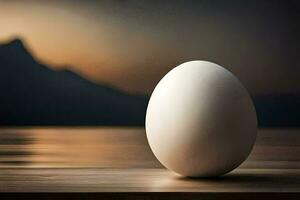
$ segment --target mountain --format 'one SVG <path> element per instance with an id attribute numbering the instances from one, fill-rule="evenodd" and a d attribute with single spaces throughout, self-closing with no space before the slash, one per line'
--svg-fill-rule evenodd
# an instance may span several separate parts
<path id="1" fill-rule="evenodd" d="M 253 97 L 254 105 L 255 105 L 258 117 L 258 123 L 260 127 L 281 127 L 294 126 L 292 127 L 300 126 L 300 93 L 287 93 L 285 94 L 263 94 L 257 95 Z"/>
<path id="2" fill-rule="evenodd" d="M 124 125 L 128 126 L 135 125 L 143 125 L 144 121 L 145 113 L 149 97 L 130 95 L 107 86 L 92 83 L 72 72 L 67 70 L 59 71 L 55 71 L 44 65 L 37 62 L 31 55 L 23 44 L 21 40 L 15 40 L 0 46 L 0 125 Z"/>
<path id="3" fill-rule="evenodd" d="M 113 125 L 123 125 L 127 126 L 136 125 L 144 125 L 145 112 L 149 98 L 144 96 L 129 95 L 110 87 L 92 83 L 72 72 L 67 70 L 61 71 L 53 71 L 48 67 L 37 62 L 31 55 L 23 44 L 21 40 L 15 40 L 6 44 L 0 45 L 0 125 Z M 252 97 L 257 111 L 259 127 L 280 126 L 300 126 L 300 94 L 267 94 L 257 95 Z"/>

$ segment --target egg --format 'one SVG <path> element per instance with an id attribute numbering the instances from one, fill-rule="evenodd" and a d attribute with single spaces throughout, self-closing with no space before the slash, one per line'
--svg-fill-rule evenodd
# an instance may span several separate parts
<path id="1" fill-rule="evenodd" d="M 152 151 L 159 161 L 167 168 L 183 176 L 192 177 L 208 177 L 219 176 L 227 173 L 239 166 L 249 155 L 254 145 L 257 133 L 257 120 L 255 108 L 250 96 L 245 88 L 241 83 L 231 72 L 220 66 L 211 62 L 205 61 L 191 61 L 182 64 L 174 68 L 163 77 L 155 88 L 152 94 L 147 108 L 145 125 L 148 142 Z"/>

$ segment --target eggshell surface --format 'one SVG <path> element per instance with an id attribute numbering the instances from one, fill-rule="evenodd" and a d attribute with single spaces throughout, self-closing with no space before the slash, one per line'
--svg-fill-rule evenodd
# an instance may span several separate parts
<path id="1" fill-rule="evenodd" d="M 154 90 L 151 96 L 148 106 L 146 116 L 146 133 L 149 144 L 154 154 L 161 163 L 167 168 L 183 176 L 196 177 L 209 177 L 222 175 L 236 168 L 247 158 L 251 151 L 255 142 L 257 131 L 257 121 L 256 112 L 252 101 L 246 89 L 236 77 L 230 72 L 224 68 L 216 64 L 205 61 L 191 61 L 182 64 L 172 70 L 163 77 Z"/>

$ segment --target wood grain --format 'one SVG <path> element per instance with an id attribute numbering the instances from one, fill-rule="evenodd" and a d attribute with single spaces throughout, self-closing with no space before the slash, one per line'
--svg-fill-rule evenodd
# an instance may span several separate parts
<path id="1" fill-rule="evenodd" d="M 83 168 L 87 167 L 100 168 L 163 168 L 155 158 L 150 149 L 146 137 L 145 130 L 140 128 L 120 128 L 90 127 L 64 128 L 53 127 L 51 128 L 0 128 L 0 168 L 14 167 L 29 168 Z M 249 157 L 240 167 L 243 168 L 270 168 L 274 169 L 278 168 L 295 169 L 300 168 L 300 129 L 259 129 L 255 146 Z"/>
<path id="2" fill-rule="evenodd" d="M 295 169 L 291 170 L 287 169 L 238 169 L 225 176 L 213 179 L 192 179 L 184 178 L 164 169 L 1 169 L 0 191 L 5 192 L 299 192 L 300 184 L 300 169 Z"/>
<path id="3" fill-rule="evenodd" d="M 144 130 L 137 128 L 53 128 L 0 128 L 0 192 L 93 192 L 107 195 L 106 197 L 118 199 L 123 196 L 127 199 L 140 197 L 152 199 L 163 199 L 168 197 L 163 195 L 169 192 L 169 197 L 182 197 L 181 199 L 197 198 L 201 196 L 210 198 L 214 197 L 233 199 L 242 194 L 243 198 L 258 198 L 267 197 L 275 199 L 288 197 L 300 199 L 300 129 L 265 129 L 259 130 L 257 141 L 253 151 L 247 160 L 237 169 L 225 176 L 213 179 L 187 179 L 179 176 L 163 168 L 157 161 L 148 146 Z M 100 197 L 95 194 L 90 193 L 81 198 Z M 183 195 L 173 195 L 174 191 Z M 162 191 L 162 195 L 156 195 Z"/>

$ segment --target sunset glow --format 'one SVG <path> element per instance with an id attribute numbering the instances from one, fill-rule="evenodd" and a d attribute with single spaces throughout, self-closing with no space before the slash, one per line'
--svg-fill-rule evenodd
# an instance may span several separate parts
<path id="1" fill-rule="evenodd" d="M 238 76 L 252 93 L 262 93 L 266 91 L 283 92 L 300 89 L 291 87 L 292 81 L 297 79 L 297 75 L 290 70 L 289 61 L 285 56 L 289 54 L 289 48 L 280 48 L 284 46 L 279 26 L 285 27 L 284 19 L 275 26 L 267 24 L 250 13 L 238 14 L 248 20 L 248 24 L 242 23 L 234 15 L 226 4 L 222 4 L 223 10 L 214 9 L 209 7 L 209 3 L 192 6 L 181 2 L 170 5 L 166 3 L 153 4 L 139 1 L 103 1 L 99 2 L 89 1 L 77 1 L 73 2 L 66 0 L 62 1 L 0 1 L 0 43 L 15 38 L 22 38 L 37 59 L 56 69 L 68 68 L 95 82 L 103 82 L 131 92 L 150 93 L 156 84 L 165 73 L 177 65 L 185 61 L 198 59 L 209 60 L 221 64 Z M 260 29 L 260 34 L 254 31 Z M 283 76 L 290 79 L 282 79 Z M 283 16 L 273 16 L 279 18 Z"/>

